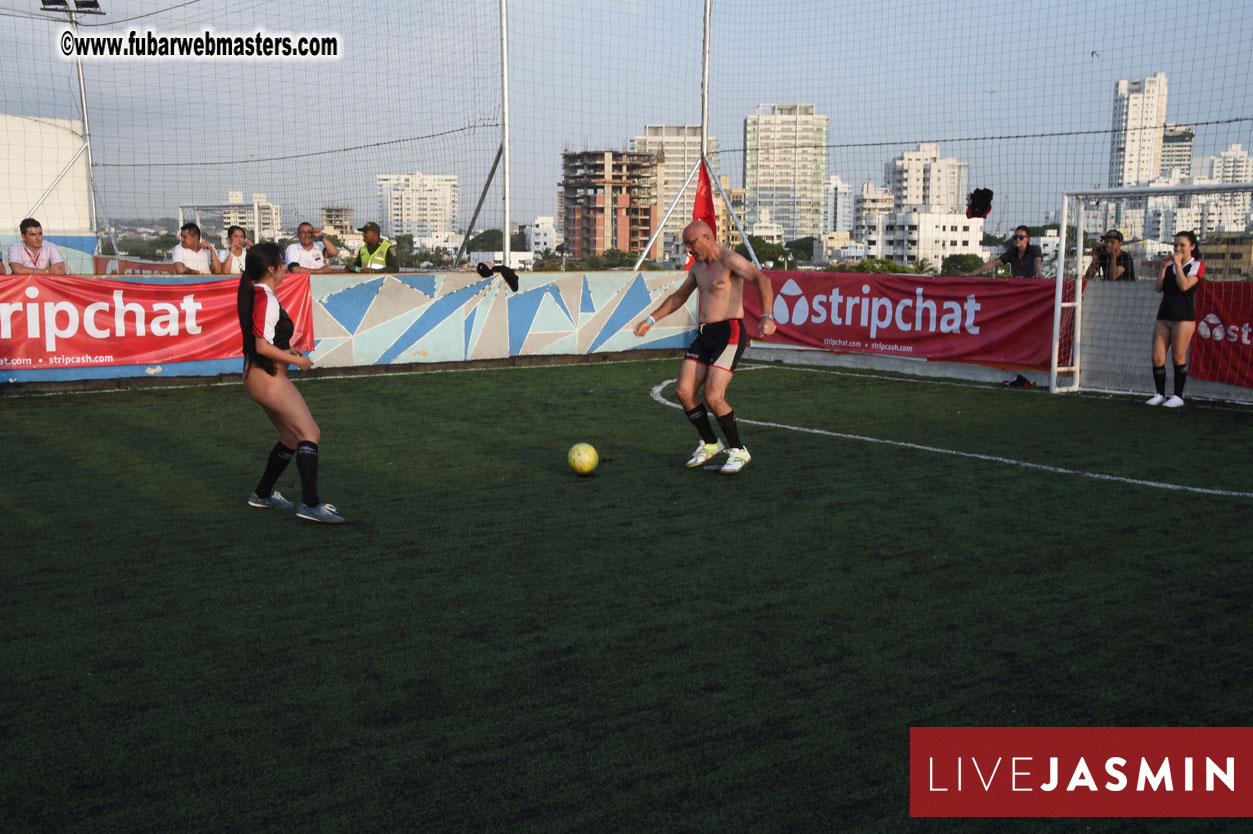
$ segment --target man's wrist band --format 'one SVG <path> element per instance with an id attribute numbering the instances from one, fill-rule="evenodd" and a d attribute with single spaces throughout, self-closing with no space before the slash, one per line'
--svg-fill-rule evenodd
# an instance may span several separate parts
<path id="1" fill-rule="evenodd" d="M 763 314 L 759 317 L 764 320 L 764 319 L 768 319 L 775 320 L 775 318 L 772 314 L 768 313 Z"/>
<path id="2" fill-rule="evenodd" d="M 650 326 L 655 325 L 655 320 L 653 316 L 649 315 L 646 319 Z"/>

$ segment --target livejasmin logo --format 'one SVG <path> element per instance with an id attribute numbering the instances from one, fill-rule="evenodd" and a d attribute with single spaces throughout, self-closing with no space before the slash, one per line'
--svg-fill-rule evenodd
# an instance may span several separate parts
<path id="1" fill-rule="evenodd" d="M 892 327 L 901 332 L 962 333 L 978 334 L 980 330 L 975 318 L 982 307 L 973 294 L 966 296 L 963 304 L 950 300 L 940 302 L 926 298 L 923 287 L 916 287 L 913 296 L 894 301 L 890 298 L 872 295 L 870 283 L 862 284 L 859 295 L 846 295 L 837 287 L 808 298 L 794 279 L 789 279 L 776 296 L 772 311 L 778 325 L 830 324 L 835 327 L 848 326 L 866 328 L 871 339 L 877 338 L 880 330 Z"/>
<path id="2" fill-rule="evenodd" d="M 910 815 L 920 817 L 1253 817 L 1253 782 L 1247 779 L 1247 765 L 1253 758 L 1253 727 L 914 727 L 910 729 Z"/>
<path id="3" fill-rule="evenodd" d="M 936 780 L 936 758 L 929 757 L 930 791 L 960 791 L 968 789 L 991 791 L 1000 771 L 1001 778 L 1009 780 L 1011 791 L 1017 792 L 1066 790 L 1151 791 L 1198 790 L 1199 763 L 1194 763 L 1194 757 L 1184 756 L 1180 762 L 1164 756 L 1156 765 L 1144 757 L 1140 757 L 1137 771 L 1131 762 L 1136 783 L 1131 787 L 1127 774 L 1129 760 L 1118 755 L 1106 758 L 1103 763 L 1104 775 L 1111 777 L 1099 786 L 1085 757 L 1063 763 L 1059 756 L 1049 757 L 1047 761 L 1047 780 L 1042 782 L 1037 779 L 1036 758 L 1028 756 L 997 757 L 994 761 L 983 760 L 982 764 L 977 756 L 955 758 L 955 781 L 947 781 L 953 778 L 952 760 L 940 760 L 940 784 Z M 1229 755 L 1222 764 L 1208 757 L 1204 758 L 1204 790 L 1213 792 L 1217 782 L 1230 791 L 1235 791 L 1235 758 Z M 970 781 L 971 770 L 977 778 L 977 785 Z M 963 764 L 968 777 L 963 780 Z M 1183 778 L 1177 782 L 1176 773 Z"/>

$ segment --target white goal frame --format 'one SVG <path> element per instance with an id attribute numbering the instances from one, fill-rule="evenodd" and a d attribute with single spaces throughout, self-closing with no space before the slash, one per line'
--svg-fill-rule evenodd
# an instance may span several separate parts
<path id="1" fill-rule="evenodd" d="M 1080 369 L 1083 344 L 1083 289 L 1080 271 L 1083 255 L 1082 247 L 1084 223 L 1083 208 L 1085 200 L 1110 200 L 1122 198 L 1186 195 L 1253 193 L 1253 182 L 1238 183 L 1221 183 L 1155 187 L 1147 186 L 1069 191 L 1064 194 L 1061 212 L 1054 306 L 1053 338 L 1051 348 L 1050 393 L 1065 393 L 1078 391 L 1081 387 Z M 1077 209 L 1073 224 L 1078 238 L 1073 264 L 1067 262 L 1067 233 L 1070 225 L 1069 206 L 1072 198 L 1076 200 Z M 1075 292 L 1073 301 L 1064 301 L 1064 281 L 1068 265 L 1074 268 Z M 1063 366 L 1059 365 L 1060 348 L 1064 335 L 1069 335 L 1071 350 L 1070 364 Z M 1066 308 L 1074 310 L 1069 334 L 1063 334 L 1063 312 Z M 1069 383 L 1059 382 L 1059 376 L 1070 376 Z"/>

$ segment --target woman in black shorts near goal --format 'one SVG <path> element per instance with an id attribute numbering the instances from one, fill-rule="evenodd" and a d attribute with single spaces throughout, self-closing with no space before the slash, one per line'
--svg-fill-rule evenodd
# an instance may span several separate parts
<path id="1" fill-rule="evenodd" d="M 313 363 L 307 356 L 290 346 L 294 323 L 279 303 L 274 291 L 287 275 L 282 252 L 274 243 L 261 243 L 248 248 L 237 294 L 237 307 L 243 342 L 245 389 L 264 411 L 278 431 L 279 441 L 272 449 L 260 481 L 247 502 L 255 508 L 286 509 L 293 505 L 273 488 L 294 454 L 302 486 L 302 502 L 297 509 L 298 517 L 321 523 L 343 523 L 335 507 L 320 500 L 317 487 L 318 449 L 320 430 L 304 400 L 287 375 L 287 366 L 291 364 L 308 371 Z"/>
<path id="2" fill-rule="evenodd" d="M 1205 269 L 1194 232 L 1186 231 L 1175 235 L 1173 258 L 1165 263 L 1155 285 L 1155 290 L 1163 295 L 1155 323 L 1152 347 L 1153 374 L 1156 394 L 1147 401 L 1148 405 L 1174 408 L 1184 406 L 1183 394 L 1188 372 L 1188 349 L 1196 328 L 1195 299 L 1196 286 L 1204 275 Z M 1171 350 L 1174 369 L 1174 393 L 1168 399 L 1165 395 L 1167 347 Z"/>

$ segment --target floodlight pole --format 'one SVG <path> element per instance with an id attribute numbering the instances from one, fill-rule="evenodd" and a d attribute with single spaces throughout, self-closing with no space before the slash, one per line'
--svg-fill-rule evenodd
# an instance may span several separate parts
<path id="1" fill-rule="evenodd" d="M 502 111 L 502 140 L 501 144 L 503 209 L 502 236 L 502 253 L 505 266 L 511 267 L 510 167 L 509 105 L 508 54 L 508 23 L 507 0 L 500 0 L 501 30 Z"/>
<path id="2" fill-rule="evenodd" d="M 703 161 L 708 156 L 708 109 L 709 87 L 710 43 L 712 8 L 712 0 L 705 0 L 703 38 L 702 105 L 701 140 L 700 154 Z"/>
<path id="3" fill-rule="evenodd" d="M 76 56 L 77 75 L 80 93 L 80 102 L 82 115 L 84 142 L 86 149 L 86 160 L 89 188 L 89 221 L 93 235 L 97 233 L 97 202 L 94 178 L 94 172 L 87 104 L 85 92 L 85 83 L 81 56 Z M 106 216 L 107 230 L 115 258 L 120 254 L 111 224 Z M 68 15 L 70 23 L 76 37 L 78 33 L 77 17 L 75 11 L 69 11 Z"/>

